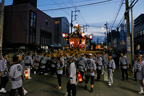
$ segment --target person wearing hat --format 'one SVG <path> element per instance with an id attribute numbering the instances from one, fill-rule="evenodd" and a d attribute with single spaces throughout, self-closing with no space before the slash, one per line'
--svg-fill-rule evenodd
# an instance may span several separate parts
<path id="1" fill-rule="evenodd" d="M 0 93 L 6 93 L 7 92 L 5 88 L 8 82 L 8 72 L 9 74 L 7 66 L 7 60 L 5 60 L 9 57 L 8 56 L 5 52 L 3 55 L 3 58 L 1 58 L 0 63 L 0 72 L 2 75 L 1 74 L 1 79 L 0 90 L 1 88 Z"/>
<path id="2" fill-rule="evenodd" d="M 87 58 L 85 58 L 83 53 L 81 53 L 81 56 L 78 60 L 78 69 L 81 74 L 83 80 L 84 80 L 83 77 L 85 69 L 86 59 Z"/>
<path id="3" fill-rule="evenodd" d="M 93 60 L 91 52 L 90 54 L 89 52 L 88 57 L 86 61 L 85 72 L 85 79 L 86 77 L 85 84 L 85 89 L 87 89 L 87 85 L 89 81 L 89 78 L 91 78 L 91 88 L 90 92 L 91 92 L 95 91 L 93 90 L 94 86 L 94 78 L 96 69 L 96 65 L 94 60 Z"/>
<path id="4" fill-rule="evenodd" d="M 116 68 L 115 62 L 112 58 L 112 56 L 113 55 L 109 54 L 108 59 L 108 64 L 107 62 L 105 66 L 107 73 L 108 71 L 108 84 L 110 87 L 113 83 L 113 75 L 114 71 Z"/>
<path id="5" fill-rule="evenodd" d="M 143 94 L 144 93 L 143 88 L 143 84 L 144 70 L 144 61 L 142 61 L 142 56 L 140 54 L 136 57 L 138 57 L 138 59 L 135 63 L 134 66 L 134 70 L 136 73 L 136 77 L 138 84 L 138 86 L 140 90 L 139 94 Z"/>
<path id="6" fill-rule="evenodd" d="M 99 81 L 100 77 L 101 79 L 102 66 L 103 65 L 102 62 L 102 58 L 100 57 L 100 53 L 97 53 L 97 57 L 95 63 L 96 61 L 97 71 L 97 77 L 96 81 Z"/>
<path id="7" fill-rule="evenodd" d="M 120 55 L 122 56 L 119 58 L 119 68 L 121 69 L 122 73 L 122 80 L 124 80 L 125 78 L 124 74 L 126 74 L 126 79 L 127 81 L 128 79 L 128 71 L 129 65 L 128 64 L 128 60 L 126 56 L 124 56 L 124 55 L 121 51 Z"/>

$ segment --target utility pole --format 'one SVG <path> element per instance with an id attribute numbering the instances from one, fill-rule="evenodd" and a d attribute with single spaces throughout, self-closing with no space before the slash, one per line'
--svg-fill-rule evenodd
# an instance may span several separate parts
<path id="1" fill-rule="evenodd" d="M 73 11 L 71 11 L 71 34 L 72 34 L 73 22 Z"/>
<path id="2" fill-rule="evenodd" d="M 108 33 L 108 25 L 107 21 L 105 25 L 104 23 L 106 29 L 106 33 L 107 39 L 107 44 L 106 44 L 108 48 L 108 42 L 109 38 Z"/>
<path id="3" fill-rule="evenodd" d="M 134 61 L 134 36 L 133 23 L 133 15 L 132 2 L 134 1 L 131 0 L 131 7 L 130 5 L 131 9 L 131 33 L 132 45 L 131 43 L 132 47 L 132 61 Z"/>
<path id="4" fill-rule="evenodd" d="M 131 63 L 131 46 L 130 33 L 130 27 L 129 14 L 129 4 L 128 0 L 125 0 L 126 10 L 125 14 L 126 22 L 127 38 L 126 37 L 127 41 L 127 55 L 129 62 L 130 65 Z"/>
<path id="5" fill-rule="evenodd" d="M 5 0 L 2 0 L 2 3 L 0 5 L 0 50 L 1 52 L 0 53 L 2 53 L 2 49 L 3 39 L 3 32 L 4 18 L 4 6 Z"/>
<path id="6" fill-rule="evenodd" d="M 79 15 L 76 15 L 77 12 L 80 12 L 80 10 L 77 10 L 75 7 L 75 11 L 71 11 L 71 32 L 72 34 L 73 22 L 74 21 L 75 21 L 77 16 Z M 73 18 L 74 15 L 74 20 Z M 74 12 L 75 14 L 73 14 Z"/>

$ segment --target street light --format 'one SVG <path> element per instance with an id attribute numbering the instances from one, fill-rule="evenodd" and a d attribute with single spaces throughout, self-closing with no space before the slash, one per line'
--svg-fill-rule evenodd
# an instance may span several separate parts
<path id="1" fill-rule="evenodd" d="M 106 28 L 103 27 L 100 29 L 104 30 Z"/>

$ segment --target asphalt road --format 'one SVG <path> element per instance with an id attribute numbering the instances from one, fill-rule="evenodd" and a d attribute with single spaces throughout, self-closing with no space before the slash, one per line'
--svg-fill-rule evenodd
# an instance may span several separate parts
<path id="1" fill-rule="evenodd" d="M 109 87 L 105 81 L 103 79 L 103 74 L 101 80 L 97 82 L 95 82 L 94 92 L 92 93 L 89 92 L 90 89 L 90 84 L 89 82 L 88 88 L 89 90 L 85 90 L 84 87 L 84 83 L 80 84 L 78 82 L 77 89 L 77 96 L 141 96 L 138 93 L 139 90 L 137 86 L 137 82 L 132 80 L 134 79 L 131 77 L 129 77 L 129 80 L 126 80 L 122 81 L 121 78 L 121 74 L 120 70 L 117 69 L 115 73 L 114 74 L 114 83 L 112 87 Z M 28 92 L 29 93 L 25 96 L 64 96 L 66 92 L 66 86 L 68 79 L 67 77 L 62 77 L 62 90 L 60 90 L 56 89 L 57 83 L 57 78 L 55 78 L 50 75 L 46 76 L 42 75 L 32 75 L 32 79 L 30 80 L 25 80 L 23 85 Z M 10 87 L 10 82 L 9 82 L 6 88 L 8 91 L 8 93 L 6 94 L 0 94 L 0 96 L 7 96 L 9 95 Z"/>

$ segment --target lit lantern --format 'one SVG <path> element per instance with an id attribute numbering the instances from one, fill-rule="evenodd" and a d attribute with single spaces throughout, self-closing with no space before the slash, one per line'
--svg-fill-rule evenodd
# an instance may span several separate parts
<path id="1" fill-rule="evenodd" d="M 80 84 L 82 81 L 82 77 L 80 72 L 77 73 L 78 81 Z"/>
<path id="2" fill-rule="evenodd" d="M 92 39 L 92 35 L 91 36 L 90 34 L 89 39 Z"/>
<path id="3" fill-rule="evenodd" d="M 28 70 L 26 68 L 25 73 L 25 79 L 28 79 Z"/>
<path id="4" fill-rule="evenodd" d="M 82 34 L 82 37 L 86 36 L 85 35 L 84 31 Z"/>
<path id="5" fill-rule="evenodd" d="M 75 26 L 78 30 L 79 25 L 77 22 L 75 25 Z"/>
<path id="6" fill-rule="evenodd" d="M 66 34 L 64 33 L 61 35 L 64 37 L 66 37 Z"/>

